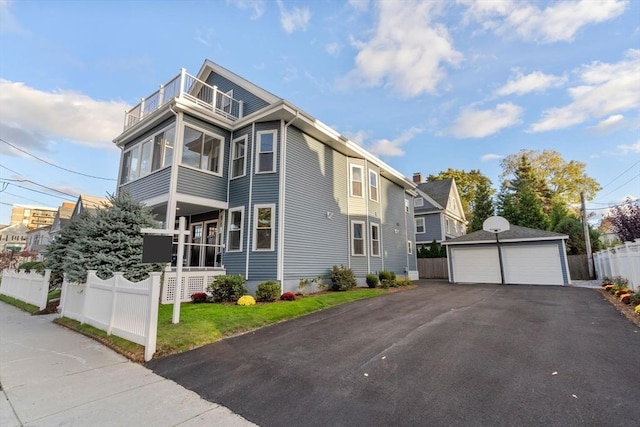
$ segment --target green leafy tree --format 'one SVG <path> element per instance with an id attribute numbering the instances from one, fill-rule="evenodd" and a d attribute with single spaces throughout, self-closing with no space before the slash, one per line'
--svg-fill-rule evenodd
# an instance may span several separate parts
<path id="1" fill-rule="evenodd" d="M 581 220 L 573 215 L 569 215 L 564 218 L 557 224 L 553 230 L 555 232 L 564 234 L 570 237 L 569 238 L 566 244 L 567 254 L 572 255 L 586 254 L 586 246 L 584 236 L 584 232 Z M 591 244 L 591 249 L 593 253 L 601 249 L 600 235 L 598 231 L 589 226 L 589 237 Z"/>
<path id="2" fill-rule="evenodd" d="M 490 194 L 494 194 L 491 188 L 491 182 L 489 178 L 482 174 L 479 170 L 475 169 L 468 171 L 457 169 L 449 168 L 445 171 L 442 171 L 435 175 L 431 174 L 427 177 L 427 181 L 437 181 L 451 178 L 455 179 L 456 184 L 460 197 L 464 213 L 467 220 L 471 219 L 473 215 L 473 201 L 477 192 L 481 185 L 483 185 L 489 188 Z"/>
<path id="3" fill-rule="evenodd" d="M 473 214 L 468 226 L 468 232 L 474 232 L 482 229 L 484 221 L 493 215 L 494 211 L 494 203 L 492 197 L 492 193 L 493 191 L 490 186 L 490 182 L 480 182 L 477 187 L 475 195 L 472 204 Z"/>

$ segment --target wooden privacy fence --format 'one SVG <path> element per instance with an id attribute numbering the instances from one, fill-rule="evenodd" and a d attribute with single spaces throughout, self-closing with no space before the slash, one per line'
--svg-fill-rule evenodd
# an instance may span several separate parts
<path id="1" fill-rule="evenodd" d="M 601 280 L 605 277 L 610 277 L 621 276 L 629 280 L 629 288 L 639 292 L 640 288 L 640 238 L 633 242 L 629 242 L 598 252 L 594 254 L 594 265 L 597 278 Z"/>
<path id="2" fill-rule="evenodd" d="M 569 255 L 567 256 L 570 275 L 571 279 L 576 280 L 590 280 L 588 266 L 588 258 L 586 254 L 582 254 L 578 255 Z"/>
<path id="3" fill-rule="evenodd" d="M 143 281 L 134 283 L 124 278 L 122 272 L 114 273 L 114 277 L 104 280 L 97 277 L 95 271 L 89 269 L 86 284 L 71 283 L 67 281 L 66 276 L 63 283 L 60 307 L 60 317 L 64 316 L 106 331 L 108 335 L 112 334 L 139 344 L 145 347 L 145 361 L 150 360 L 155 352 L 156 348 L 158 313 L 158 304 L 160 289 L 160 273 L 150 273 L 150 277 Z"/>
<path id="4" fill-rule="evenodd" d="M 418 266 L 419 278 L 424 279 L 448 279 L 447 258 L 417 258 Z"/>
<path id="5" fill-rule="evenodd" d="M 45 270 L 45 274 L 42 275 L 34 271 L 29 272 L 7 269 L 2 271 L 2 281 L 0 287 L 0 293 L 36 306 L 41 310 L 46 309 L 49 287 L 49 281 L 51 273 L 50 269 Z"/>

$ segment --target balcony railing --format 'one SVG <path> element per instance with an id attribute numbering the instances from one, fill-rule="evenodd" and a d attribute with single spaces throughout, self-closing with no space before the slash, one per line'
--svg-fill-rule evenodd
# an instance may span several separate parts
<path id="1" fill-rule="evenodd" d="M 147 97 L 142 99 L 140 103 L 125 113 L 124 130 L 128 129 L 141 121 L 153 112 L 175 98 L 181 98 L 229 119 L 235 121 L 243 116 L 243 103 L 233 98 L 228 94 L 219 90 L 216 86 L 212 86 L 187 73 L 183 68 L 181 73 L 159 88 L 158 90 Z"/>

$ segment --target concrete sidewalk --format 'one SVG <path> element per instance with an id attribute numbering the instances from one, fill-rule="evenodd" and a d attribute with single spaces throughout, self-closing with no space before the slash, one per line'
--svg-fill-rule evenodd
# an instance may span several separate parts
<path id="1" fill-rule="evenodd" d="M 56 315 L 32 316 L 4 302 L 0 302 L 0 381 L 2 388 L 0 399 L 0 426 L 140 426 L 144 425 L 163 426 L 245 426 L 254 425 L 225 407 L 203 400 L 196 394 L 127 359 L 89 338 L 52 323 Z"/>

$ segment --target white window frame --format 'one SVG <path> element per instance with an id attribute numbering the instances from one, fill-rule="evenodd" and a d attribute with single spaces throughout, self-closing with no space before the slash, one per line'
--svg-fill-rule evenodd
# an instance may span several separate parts
<path id="1" fill-rule="evenodd" d="M 424 199 L 421 197 L 417 197 L 415 198 L 414 199 L 414 207 L 423 207 L 424 205 Z"/>
<path id="2" fill-rule="evenodd" d="M 415 222 L 416 232 L 418 234 L 422 234 L 426 233 L 425 218 L 421 217 L 419 218 L 415 218 Z M 419 222 L 423 223 L 422 224 L 422 231 L 418 231 L 419 226 Z"/>
<path id="3" fill-rule="evenodd" d="M 268 130 L 266 131 L 258 131 L 257 133 L 256 154 L 255 173 L 258 174 L 276 173 L 277 153 L 277 130 Z M 261 153 L 273 153 L 271 169 L 269 170 L 260 171 L 261 161 Z M 267 134 L 273 134 L 273 147 L 272 151 L 261 151 L 261 147 L 262 135 Z"/>
<path id="4" fill-rule="evenodd" d="M 227 232 L 226 247 L 226 252 L 243 252 L 243 240 L 244 222 L 245 218 L 244 213 L 244 206 L 233 208 L 228 210 Z M 241 225 L 239 230 L 240 234 L 239 241 L 239 249 L 230 249 L 230 233 L 232 232 L 231 228 L 233 216 L 233 212 L 241 212 Z"/>
<path id="5" fill-rule="evenodd" d="M 275 250 L 275 215 L 276 211 L 275 208 L 275 204 L 255 204 L 254 207 L 253 217 L 254 221 L 253 228 L 253 248 L 252 248 L 254 252 L 271 252 Z M 258 213 L 259 209 L 263 209 L 267 208 L 271 209 L 271 223 L 270 227 L 271 231 L 271 237 L 270 248 L 267 249 L 263 248 L 257 248 L 258 220 Z"/>
<path id="6" fill-rule="evenodd" d="M 366 237 L 366 224 L 364 221 L 352 220 L 351 223 L 351 231 L 350 235 L 351 245 L 351 256 L 366 256 L 367 252 Z M 354 225 L 360 225 L 362 232 L 362 237 L 357 240 L 362 240 L 362 253 L 355 253 L 355 246 L 354 244 L 355 240 Z"/>
<path id="7" fill-rule="evenodd" d="M 364 168 L 362 165 L 352 164 L 350 166 L 350 196 L 358 198 L 364 198 L 365 189 L 364 180 L 365 173 L 364 172 Z M 361 195 L 354 195 L 354 182 L 358 182 L 354 180 L 354 169 L 359 169 L 361 173 L 361 181 L 359 181 L 361 185 Z"/>
<path id="8" fill-rule="evenodd" d="M 369 194 L 370 200 L 375 201 L 373 202 L 378 202 L 379 198 L 379 176 L 377 172 L 373 170 L 369 170 Z M 371 178 L 375 176 L 375 185 L 371 185 Z M 376 189 L 373 192 L 372 189 Z M 375 194 L 375 198 L 373 197 Z"/>
<path id="9" fill-rule="evenodd" d="M 172 145 L 171 148 L 175 156 L 175 140 L 176 136 L 175 131 L 175 125 L 171 124 L 149 136 L 139 141 L 123 152 L 121 159 L 121 174 L 119 178 L 119 185 L 123 185 L 137 180 L 153 173 L 154 172 L 170 165 L 163 165 L 154 170 L 153 164 L 155 148 L 155 140 L 156 136 L 166 133 L 173 128 L 174 130 Z M 129 162 L 129 172 L 127 175 L 127 179 L 123 180 L 123 174 L 126 170 L 125 158 L 128 153 L 131 157 L 134 151 L 137 151 L 137 160 L 135 177 L 131 173 L 131 162 Z M 142 149 L 143 145 L 149 143 L 151 147 L 147 161 L 149 165 L 148 171 L 143 174 L 142 169 L 143 160 L 142 157 L 143 151 Z M 162 149 L 162 163 L 164 163 L 166 145 Z"/>
<path id="10" fill-rule="evenodd" d="M 246 176 L 247 168 L 248 140 L 248 135 L 243 136 L 238 138 L 233 139 L 231 149 L 230 163 L 229 168 L 230 168 L 229 173 L 230 179 L 234 179 L 239 178 Z M 236 176 L 233 175 L 234 171 L 234 162 L 236 159 L 236 142 L 244 141 L 244 147 L 243 169 L 243 173 Z"/>
<path id="11" fill-rule="evenodd" d="M 405 211 L 406 213 L 410 213 L 410 209 L 409 200 L 406 199 L 406 198 L 404 199 Z"/>
<path id="12" fill-rule="evenodd" d="M 413 253 L 413 242 L 411 240 L 407 240 L 407 254 L 412 255 Z"/>
<path id="13" fill-rule="evenodd" d="M 212 174 L 218 176 L 222 176 L 223 174 L 225 138 L 222 136 L 189 123 L 183 126 L 183 146 L 179 156 L 181 156 L 180 161 L 181 166 L 184 166 Z M 184 151 L 184 134 L 187 127 L 194 131 L 202 133 L 203 137 L 201 144 L 199 162 L 199 166 L 197 167 L 185 164 L 182 163 L 182 155 Z M 211 157 L 209 157 L 206 165 L 202 165 L 203 159 L 204 142 L 207 137 L 219 140 L 219 150 L 218 157 L 217 172 L 211 170 Z"/>
<path id="14" fill-rule="evenodd" d="M 377 223 L 370 223 L 370 229 L 371 227 L 370 234 L 370 251 L 371 251 L 370 255 L 373 257 L 380 257 L 381 252 L 380 229 L 380 225 Z M 378 254 L 374 253 L 374 242 L 377 242 L 377 246 Z M 374 240 L 374 235 L 373 228 L 377 229 L 377 238 L 378 239 Z"/>

